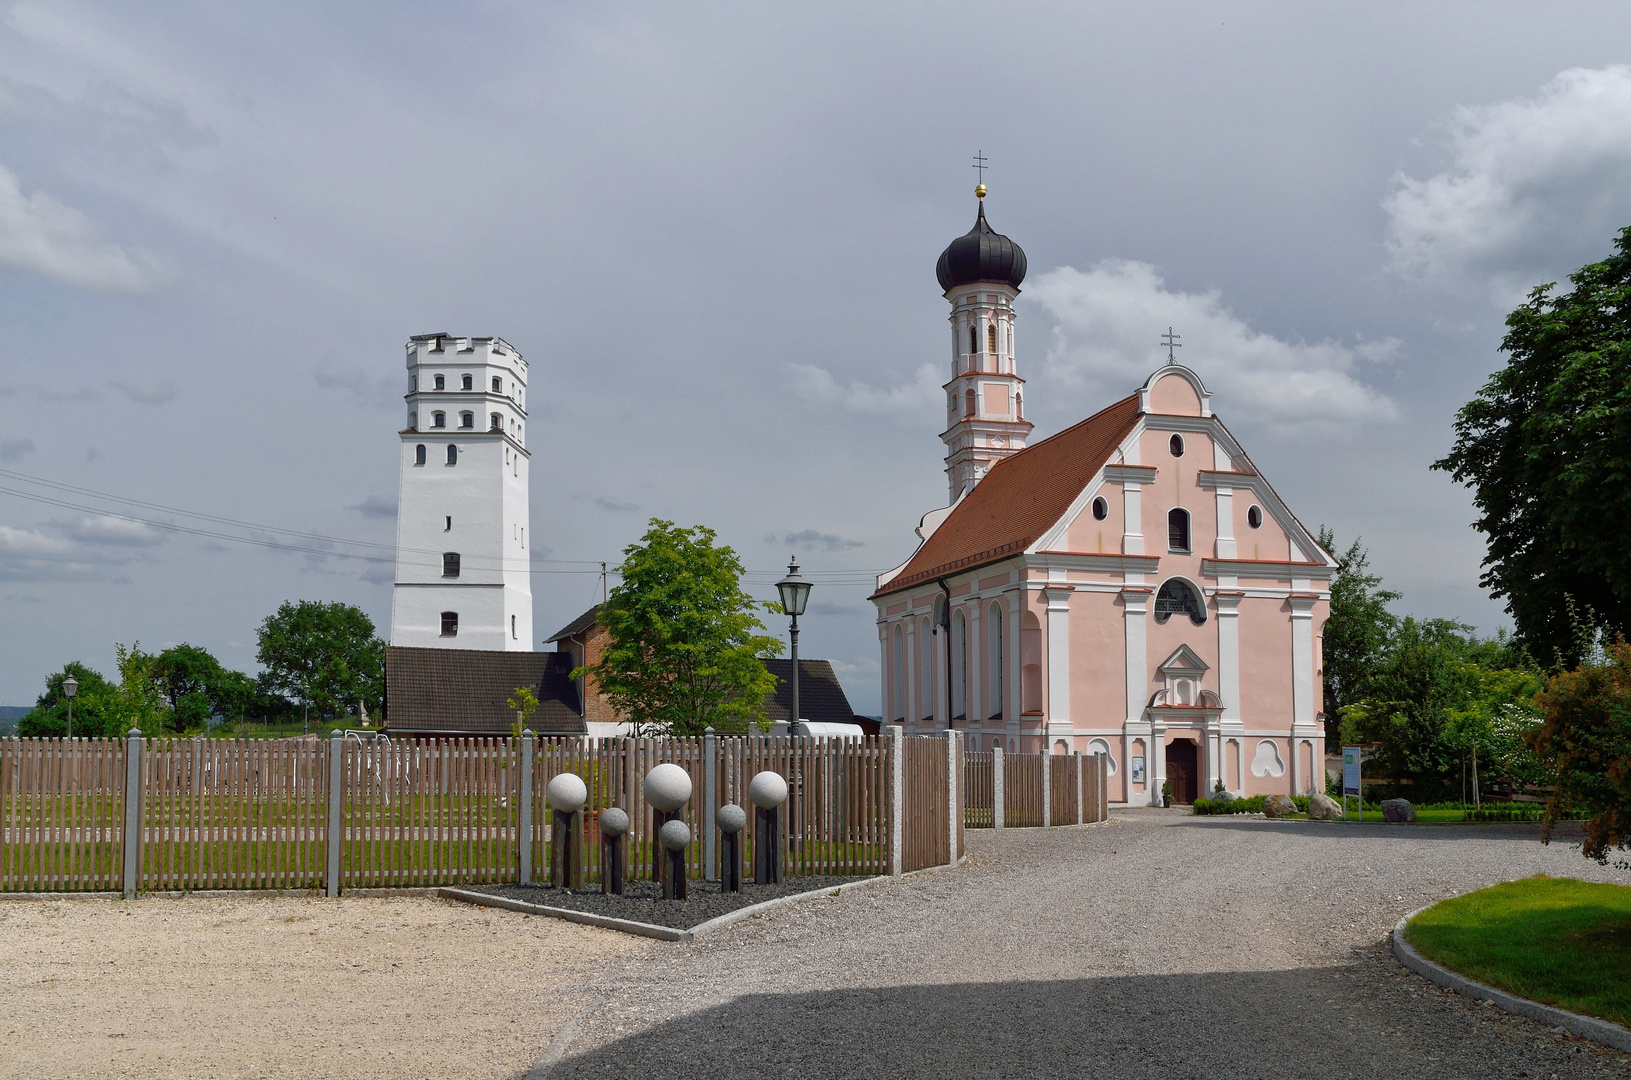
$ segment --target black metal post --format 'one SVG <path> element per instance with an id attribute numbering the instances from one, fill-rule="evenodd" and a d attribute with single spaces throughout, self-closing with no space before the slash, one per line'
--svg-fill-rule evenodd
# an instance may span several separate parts
<path id="1" fill-rule="evenodd" d="M 727 832 L 722 835 L 723 844 L 721 873 L 722 891 L 728 893 L 741 893 L 741 849 L 739 832 Z"/>
<path id="2" fill-rule="evenodd" d="M 797 733 L 799 723 L 802 719 L 800 708 L 800 700 L 798 648 L 798 634 L 797 615 L 792 615 L 790 628 L 792 672 L 791 680 L 792 710 L 789 726 L 789 736 Z"/>
<path id="3" fill-rule="evenodd" d="M 623 895 L 624 861 L 623 841 L 621 836 L 613 837 L 603 835 L 602 840 L 603 853 L 602 858 L 602 890 L 605 895 Z"/>
<path id="4" fill-rule="evenodd" d="M 754 859 L 754 884 L 782 884 L 779 834 L 779 810 L 757 807 Z"/>
<path id="5" fill-rule="evenodd" d="M 660 882 L 666 881 L 666 866 L 665 851 L 660 841 L 661 827 L 670 821 L 679 819 L 679 811 L 668 812 L 653 809 L 653 827 L 651 836 L 652 852 L 652 880 Z"/>
<path id="6" fill-rule="evenodd" d="M 666 852 L 666 872 L 663 879 L 662 897 L 666 900 L 687 900 L 687 879 L 684 855 L 684 848 L 676 851 Z"/>
<path id="7" fill-rule="evenodd" d="M 552 888 L 582 889 L 584 881 L 582 811 L 566 813 L 554 809 L 553 816 L 549 879 Z"/>

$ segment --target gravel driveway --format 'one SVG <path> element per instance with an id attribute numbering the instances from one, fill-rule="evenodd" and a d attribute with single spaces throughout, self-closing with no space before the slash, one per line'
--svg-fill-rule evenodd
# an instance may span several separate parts
<path id="1" fill-rule="evenodd" d="M 1399 968 L 1382 939 L 1403 913 L 1450 895 L 1532 872 L 1631 882 L 1627 873 L 1598 867 L 1564 844 L 1542 847 L 1532 827 L 1405 827 L 1189 817 L 1177 811 L 1118 811 L 1110 824 L 1096 828 L 968 833 L 972 865 L 781 909 L 712 938 L 613 959 L 587 990 L 604 1002 L 582 1017 L 562 1060 L 533 1070 L 552 1079 L 626 1077 L 979 1077 L 1250 1078 L 1627 1077 L 1631 1059 L 1441 991 Z"/>

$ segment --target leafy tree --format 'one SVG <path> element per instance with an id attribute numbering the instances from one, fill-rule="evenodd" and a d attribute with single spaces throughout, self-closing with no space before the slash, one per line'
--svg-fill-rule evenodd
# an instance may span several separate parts
<path id="1" fill-rule="evenodd" d="M 79 685 L 73 704 L 73 729 L 76 737 L 109 737 L 123 734 L 117 728 L 117 718 L 113 715 L 115 687 L 99 673 L 79 661 L 67 663 L 61 671 L 47 677 L 45 691 L 37 699 L 34 709 L 19 719 L 17 732 L 20 736 L 62 738 L 67 732 L 67 698 L 61 689 L 66 676 L 72 675 Z"/>
<path id="2" fill-rule="evenodd" d="M 1400 622 L 1386 607 L 1402 596 L 1398 592 L 1379 588 L 1382 578 L 1369 572 L 1368 553 L 1357 537 L 1344 552 L 1338 552 L 1333 530 L 1321 525 L 1317 542 L 1337 559 L 1338 567 L 1331 584 L 1330 615 L 1323 629 L 1323 684 L 1328 745 L 1340 745 L 1341 709 L 1365 697 L 1368 683 Z"/>
<path id="3" fill-rule="evenodd" d="M 1482 584 L 1496 597 L 1505 597 L 1520 640 L 1539 656 L 1578 665 L 1577 639 L 1570 632 L 1569 597 L 1589 605 L 1616 631 L 1631 629 L 1631 561 L 1625 557 L 1624 541 L 1631 524 L 1631 227 L 1618 233 L 1613 256 L 1570 274 L 1571 292 L 1554 294 L 1555 283 L 1540 285 L 1506 320 L 1508 331 L 1500 347 L 1510 359 L 1457 414 L 1455 448 L 1433 466 L 1472 488 L 1481 516 L 1475 525 L 1488 539 Z"/>
<path id="4" fill-rule="evenodd" d="M 704 527 L 678 528 L 671 522 L 652 518 L 643 538 L 623 550 L 622 583 L 611 592 L 598 618 L 610 639 L 598 663 L 574 670 L 573 678 L 592 677 L 617 710 L 630 718 L 638 731 L 653 729 L 677 735 L 698 735 L 707 727 L 734 732 L 767 726 L 764 704 L 775 685 L 760 657 L 780 654 L 781 641 L 766 634 L 756 614 L 760 607 L 741 587 L 742 563 L 729 546 L 715 546 L 716 533 Z"/>
<path id="5" fill-rule="evenodd" d="M 128 648 L 122 644 L 116 644 L 116 657 L 121 681 L 114 691 L 112 709 L 118 734 L 122 735 L 137 727 L 145 734 L 157 734 L 163 731 L 168 712 L 155 674 L 156 656 L 142 651 L 138 640 Z"/>
<path id="6" fill-rule="evenodd" d="M 264 701 L 258 681 L 253 677 L 235 670 L 223 669 L 215 682 L 208 690 L 214 712 L 229 722 L 241 721 L 258 707 L 264 709 L 268 703 Z"/>
<path id="7" fill-rule="evenodd" d="M 261 684 L 267 692 L 285 695 L 316 711 L 319 716 L 343 716 L 360 700 L 377 714 L 383 697 L 384 642 L 376 636 L 374 624 L 361 609 L 339 602 L 302 601 L 282 604 L 276 613 L 264 619 L 258 631 L 257 661 L 265 668 Z"/>
<path id="8" fill-rule="evenodd" d="M 1557 788 L 1548 804 L 1543 836 L 1548 841 L 1560 811 L 1581 811 L 1587 815 L 1582 852 L 1587 857 L 1606 864 L 1609 849 L 1631 847 L 1631 645 L 1620 639 L 1606 649 L 1606 656 L 1552 676 L 1539 699 L 1544 723 L 1530 735 L 1530 743 L 1552 768 Z"/>
<path id="9" fill-rule="evenodd" d="M 153 659 L 153 678 L 167 700 L 171 711 L 170 724 L 178 732 L 193 731 L 203 728 L 214 713 L 217 689 L 226 672 L 217 660 L 205 649 L 183 643 L 164 650 Z"/>

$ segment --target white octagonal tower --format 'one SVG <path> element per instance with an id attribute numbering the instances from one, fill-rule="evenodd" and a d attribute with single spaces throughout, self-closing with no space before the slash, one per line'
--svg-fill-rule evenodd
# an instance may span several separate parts
<path id="1" fill-rule="evenodd" d="M 529 544 L 529 454 L 525 447 L 525 398 L 527 365 L 522 356 L 503 339 L 430 334 L 412 337 L 407 344 L 407 426 L 400 432 L 401 456 L 397 522 L 397 552 L 390 641 L 395 646 L 516 651 L 533 650 Z"/>

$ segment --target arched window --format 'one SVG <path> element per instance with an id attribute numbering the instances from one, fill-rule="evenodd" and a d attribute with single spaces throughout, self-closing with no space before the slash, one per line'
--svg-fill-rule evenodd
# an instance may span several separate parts
<path id="1" fill-rule="evenodd" d="M 441 390 L 445 389 L 445 379 L 443 375 L 438 374 L 434 376 L 433 386 L 435 390 Z"/>
<path id="2" fill-rule="evenodd" d="M 1155 600 L 1154 617 L 1157 624 L 1164 624 L 1175 614 L 1186 614 L 1194 625 L 1203 625 L 1207 618 L 1204 602 L 1193 585 L 1181 578 L 1172 578 L 1165 582 L 1158 591 Z"/>
<path id="3" fill-rule="evenodd" d="M 1247 516 L 1248 525 L 1253 529 L 1257 529 L 1261 527 L 1263 520 L 1263 514 L 1259 505 L 1253 505 L 1248 509 Z"/>
<path id="4" fill-rule="evenodd" d="M 987 334 L 988 352 L 993 354 L 997 353 L 997 332 L 994 324 L 988 324 L 987 329 Z"/>
<path id="5" fill-rule="evenodd" d="M 456 552 L 445 552 L 442 557 L 443 567 L 442 576 L 452 578 L 460 577 L 460 555 Z"/>
<path id="6" fill-rule="evenodd" d="M 461 384 L 461 389 L 467 391 L 473 390 L 473 377 L 468 374 L 462 375 Z"/>
<path id="7" fill-rule="evenodd" d="M 473 422 L 474 414 L 471 412 L 462 412 L 460 415 L 460 428 L 473 428 Z"/>
<path id="8" fill-rule="evenodd" d="M 917 698 L 919 717 L 926 720 L 932 718 L 935 698 L 934 667 L 934 656 L 933 649 L 936 638 L 932 634 L 933 626 L 930 619 L 926 617 L 922 619 L 917 638 L 917 646 L 919 661 L 919 690 Z"/>
<path id="9" fill-rule="evenodd" d="M 1168 518 L 1169 552 L 1187 553 L 1191 550 L 1190 541 L 1190 516 L 1188 511 L 1181 508 L 1175 508 L 1169 511 Z"/>
<path id="10" fill-rule="evenodd" d="M 906 714 L 906 680 L 908 669 L 905 656 L 905 637 L 901 625 L 897 624 L 893 632 L 893 651 L 891 667 L 891 700 L 892 704 L 891 717 L 904 722 Z"/>
<path id="11" fill-rule="evenodd" d="M 456 636 L 458 631 L 458 612 L 444 611 L 441 615 L 441 635 L 449 637 Z"/>
<path id="12" fill-rule="evenodd" d="M 500 413 L 492 413 L 490 416 L 490 422 L 491 430 L 498 431 L 503 431 L 503 419 Z"/>
<path id="13" fill-rule="evenodd" d="M 1169 447 L 1171 455 L 1176 458 L 1183 456 L 1185 449 L 1184 441 L 1181 435 L 1177 434 L 1173 434 L 1169 441 Z"/>
<path id="14" fill-rule="evenodd" d="M 968 329 L 969 337 L 969 353 L 973 354 L 978 352 L 977 327 L 971 323 Z"/>
<path id="15" fill-rule="evenodd" d="M 443 428 L 446 424 L 446 414 L 440 411 L 436 411 L 432 413 L 432 428 Z"/>
<path id="16" fill-rule="evenodd" d="M 1108 509 L 1106 500 L 1101 496 L 1093 498 L 1092 507 L 1092 514 L 1095 520 L 1104 521 L 1107 517 Z"/>
<path id="17" fill-rule="evenodd" d="M 427 454 L 425 444 L 418 444 L 415 449 L 415 465 L 424 465 L 426 462 Z"/>
<path id="18" fill-rule="evenodd" d="M 965 392 L 965 415 L 969 417 L 974 417 L 977 412 L 977 396 L 975 390 L 970 389 Z"/>
<path id="19" fill-rule="evenodd" d="M 517 616 L 512 613 L 511 620 L 512 640 L 518 640 L 517 625 Z"/>
<path id="20" fill-rule="evenodd" d="M 953 717 L 966 717 L 969 713 L 967 706 L 967 693 L 968 671 L 967 658 L 968 648 L 967 621 L 963 611 L 959 609 L 953 614 L 951 646 L 951 713 Z"/>
<path id="21" fill-rule="evenodd" d="M 502 393 L 502 381 L 500 376 L 494 376 L 491 380 L 491 388 L 493 393 Z"/>
<path id="22" fill-rule="evenodd" d="M 1000 603 L 992 603 L 987 624 L 987 647 L 988 669 L 987 678 L 988 698 L 987 717 L 1001 719 L 1004 710 L 1004 666 L 1003 613 Z"/>
<path id="23" fill-rule="evenodd" d="M 457 462 L 457 447 L 453 444 L 449 444 L 446 448 L 446 463 L 449 465 L 455 465 Z"/>

